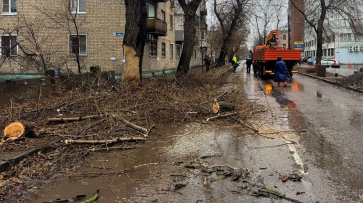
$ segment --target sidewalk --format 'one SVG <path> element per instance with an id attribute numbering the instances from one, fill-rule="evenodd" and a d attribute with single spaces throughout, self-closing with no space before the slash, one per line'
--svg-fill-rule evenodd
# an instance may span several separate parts
<path id="1" fill-rule="evenodd" d="M 338 75 L 339 76 L 335 77 L 335 70 L 332 68 L 327 68 L 326 77 L 319 77 L 316 72 L 309 72 L 309 69 L 311 69 L 315 67 L 305 64 L 301 64 L 301 66 L 295 66 L 294 69 L 298 71 L 298 73 L 306 76 L 321 80 L 327 83 L 328 83 L 342 87 L 351 90 L 361 93 L 363 93 L 363 87 L 362 87 L 355 85 L 352 86 L 343 84 L 342 81 L 350 78 L 355 76 L 355 74 L 354 74 L 347 76 L 343 76 L 338 73 Z M 357 81 L 358 83 L 360 82 L 358 81 Z"/>

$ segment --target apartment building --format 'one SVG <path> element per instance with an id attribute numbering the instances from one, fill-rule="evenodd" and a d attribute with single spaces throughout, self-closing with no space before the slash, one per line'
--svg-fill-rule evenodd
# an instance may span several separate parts
<path id="1" fill-rule="evenodd" d="M 126 22 L 124 1 L 104 0 L 101 5 L 99 1 L 89 0 L 0 0 L 1 7 L 0 34 L 1 45 L 0 54 L 1 62 L 0 73 L 19 73 L 42 72 L 46 69 L 58 69 L 62 71 L 78 72 L 78 67 L 75 56 L 77 52 L 82 66 L 82 72 L 87 72 L 91 66 L 100 66 L 103 71 L 113 71 L 120 72 L 121 68 L 125 61 L 122 45 Z M 148 14 L 147 23 L 147 40 L 144 51 L 143 66 L 143 71 L 157 71 L 176 68 L 178 63 L 178 58 L 181 48 L 176 45 L 181 43 L 175 40 L 176 21 L 175 10 L 175 2 L 168 0 L 147 0 L 147 7 Z M 201 60 L 193 60 L 191 65 L 201 65 Z"/>
<path id="2" fill-rule="evenodd" d="M 304 29 L 305 21 L 304 17 L 298 10 L 294 5 L 296 5 L 299 9 L 300 10 L 304 11 L 305 10 L 304 1 L 298 0 L 292 0 L 294 4 L 292 4 L 290 0 L 289 2 L 288 9 L 288 21 L 289 32 L 288 36 L 289 40 L 288 45 L 288 49 L 300 49 L 303 53 L 304 45 Z"/>
<path id="3" fill-rule="evenodd" d="M 288 37 L 288 30 L 279 30 L 279 38 L 278 47 L 280 47 L 284 49 L 287 49 L 288 47 L 289 38 Z"/>
<path id="4" fill-rule="evenodd" d="M 343 17 L 333 10 L 328 10 L 324 22 L 323 45 L 322 43 L 323 54 L 322 58 L 334 58 L 338 60 L 341 64 L 349 64 L 347 63 L 356 64 L 363 64 L 363 35 L 358 34 L 354 33 L 350 26 L 349 22 Z M 317 41 L 315 32 L 309 25 L 305 24 L 304 53 L 304 57 L 311 57 L 316 58 L 317 50 Z M 311 2 L 306 5 L 306 9 L 313 8 L 315 2 Z M 357 8 L 363 10 L 363 5 L 358 5 Z"/>

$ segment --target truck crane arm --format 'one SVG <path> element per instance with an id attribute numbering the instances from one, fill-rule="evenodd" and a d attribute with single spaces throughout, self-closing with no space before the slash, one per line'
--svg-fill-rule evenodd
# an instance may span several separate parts
<path id="1" fill-rule="evenodd" d="M 265 47 L 265 48 L 276 47 L 277 47 L 277 41 L 279 38 L 279 34 L 278 30 L 272 30 L 266 38 Z"/>

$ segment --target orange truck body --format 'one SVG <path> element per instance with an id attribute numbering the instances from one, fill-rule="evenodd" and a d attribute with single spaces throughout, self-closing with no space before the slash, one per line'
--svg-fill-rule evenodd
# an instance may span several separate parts
<path id="1" fill-rule="evenodd" d="M 273 74 L 274 72 L 274 68 L 277 61 L 277 58 L 280 56 L 287 66 L 287 68 L 291 75 L 297 71 L 293 71 L 293 66 L 298 62 L 301 60 L 301 50 L 295 49 L 287 50 L 280 48 L 271 47 L 267 48 L 264 46 L 256 46 L 254 50 L 253 57 L 253 65 L 254 71 L 257 71 L 259 76 L 263 77 L 269 74 Z"/>
<path id="2" fill-rule="evenodd" d="M 257 46 L 256 48 L 255 46 L 255 50 L 254 54 L 253 59 L 257 61 L 277 61 L 277 57 L 282 57 L 282 60 L 285 61 L 299 61 L 301 58 L 301 51 L 296 49 L 289 50 L 279 49 L 264 49 L 264 46 Z"/>

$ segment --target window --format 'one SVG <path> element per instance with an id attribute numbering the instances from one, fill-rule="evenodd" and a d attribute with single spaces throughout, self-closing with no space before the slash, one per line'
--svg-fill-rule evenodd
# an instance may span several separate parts
<path id="1" fill-rule="evenodd" d="M 286 49 L 286 44 L 283 44 L 283 49 Z"/>
<path id="2" fill-rule="evenodd" d="M 150 43 L 149 56 L 154 57 L 158 56 L 157 55 L 157 41 L 151 41 Z"/>
<path id="3" fill-rule="evenodd" d="M 172 60 L 173 56 L 173 44 L 170 44 L 170 57 Z"/>
<path id="4" fill-rule="evenodd" d="M 1 42 L 1 50 L 0 55 L 11 56 L 16 56 L 18 54 L 17 43 L 17 36 L 13 36 L 7 35 L 9 36 L 1 36 L 0 40 Z"/>
<path id="5" fill-rule="evenodd" d="M 181 54 L 181 45 L 176 45 L 176 58 L 180 58 Z"/>
<path id="6" fill-rule="evenodd" d="M 355 41 L 359 41 L 357 42 L 363 41 L 363 35 L 357 35 L 359 34 L 355 35 L 354 34 Z"/>
<path id="7" fill-rule="evenodd" d="M 166 47 L 165 48 L 165 44 L 166 43 L 162 42 L 162 57 L 165 58 L 165 53 L 166 55 L 165 51 Z"/>
<path id="8" fill-rule="evenodd" d="M 351 41 L 351 34 L 347 33 L 349 34 L 343 34 L 342 37 L 343 35 L 343 40 L 340 41 Z"/>
<path id="9" fill-rule="evenodd" d="M 17 12 L 17 0 L 3 0 L 2 7 L 2 13 L 5 14 L 16 14 Z"/>
<path id="10" fill-rule="evenodd" d="M 71 2 L 70 9 L 71 7 L 71 12 L 74 13 L 86 13 L 86 0 L 70 0 Z"/>
<path id="11" fill-rule="evenodd" d="M 334 50 L 335 49 L 331 48 L 331 56 L 334 56 Z"/>
<path id="12" fill-rule="evenodd" d="M 161 10 L 161 20 L 165 22 L 165 11 Z"/>
<path id="13" fill-rule="evenodd" d="M 283 40 L 286 40 L 286 35 L 283 35 Z"/>
<path id="14" fill-rule="evenodd" d="M 156 14 L 155 10 L 156 12 L 155 6 L 151 5 L 152 4 L 147 4 L 148 10 L 148 17 L 151 18 L 155 18 L 155 12 Z"/>
<path id="15" fill-rule="evenodd" d="M 170 30 L 173 30 L 173 17 L 174 16 L 170 15 Z"/>
<path id="16" fill-rule="evenodd" d="M 70 35 L 70 54 L 73 55 L 77 55 L 83 56 L 87 55 L 87 52 L 86 35 Z"/>

